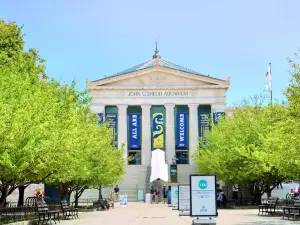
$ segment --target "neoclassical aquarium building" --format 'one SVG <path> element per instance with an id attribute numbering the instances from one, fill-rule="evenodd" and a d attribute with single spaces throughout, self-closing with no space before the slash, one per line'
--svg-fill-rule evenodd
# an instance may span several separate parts
<path id="1" fill-rule="evenodd" d="M 209 127 L 209 118 L 215 122 L 226 110 L 226 93 L 230 85 L 230 77 L 226 80 L 210 77 L 165 60 L 161 57 L 156 47 L 155 53 L 150 60 L 110 76 L 93 81 L 86 80 L 86 86 L 92 98 L 92 111 L 98 114 L 102 121 L 107 120 L 115 133 L 115 141 L 119 148 L 125 147 L 125 157 L 129 156 L 134 159 L 127 164 L 125 178 L 119 185 L 122 192 L 128 194 L 129 199 L 136 200 L 137 190 L 144 190 L 148 192 L 151 169 L 151 152 L 156 149 L 161 149 L 165 151 L 165 160 L 169 167 L 170 173 L 168 184 L 173 185 L 188 183 L 190 174 L 195 172 L 192 158 L 193 152 L 197 150 L 199 139 Z"/>

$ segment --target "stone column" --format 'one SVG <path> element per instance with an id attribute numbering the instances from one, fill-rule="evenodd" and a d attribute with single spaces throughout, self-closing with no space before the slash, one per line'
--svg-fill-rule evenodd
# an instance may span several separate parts
<path id="1" fill-rule="evenodd" d="M 166 161 L 168 165 L 172 164 L 172 159 L 175 155 L 175 138 L 174 119 L 174 110 L 175 104 L 165 104 L 166 114 L 166 121 L 165 125 L 166 129 L 165 135 L 166 135 L 165 139 L 166 141 L 165 145 L 166 153 Z"/>
<path id="2" fill-rule="evenodd" d="M 199 139 L 198 116 L 198 108 L 199 104 L 188 104 L 189 110 L 189 164 L 192 165 L 193 165 L 193 159 L 192 161 L 193 152 L 196 150 L 199 143 Z"/>
<path id="3" fill-rule="evenodd" d="M 118 109 L 118 129 L 117 133 L 118 137 L 118 147 L 120 150 L 123 145 L 124 151 L 124 157 L 127 157 L 127 109 L 128 105 L 117 105 Z"/>
<path id="4" fill-rule="evenodd" d="M 151 132 L 150 113 L 151 105 L 141 105 L 142 109 L 142 146 L 141 150 L 142 158 L 142 165 L 149 166 L 151 163 Z"/>

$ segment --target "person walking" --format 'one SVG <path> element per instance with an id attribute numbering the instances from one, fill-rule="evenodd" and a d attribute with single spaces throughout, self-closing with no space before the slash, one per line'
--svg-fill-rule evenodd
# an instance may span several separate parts
<path id="1" fill-rule="evenodd" d="M 155 204 L 156 198 L 156 190 L 153 189 L 152 200 L 152 204 Z"/>
<path id="2" fill-rule="evenodd" d="M 224 193 L 220 188 L 218 195 L 217 202 L 219 207 L 222 208 L 223 204 L 223 199 Z"/>
<path id="3" fill-rule="evenodd" d="M 159 199 L 160 193 L 157 187 L 156 192 L 156 204 L 160 203 L 159 202 Z"/>
<path id="4" fill-rule="evenodd" d="M 120 190 L 117 184 L 114 189 L 115 197 L 115 201 L 119 201 L 119 192 Z"/>
<path id="5" fill-rule="evenodd" d="M 151 191 L 150 189 L 151 197 L 151 204 L 153 204 L 153 200 L 154 190 L 153 186 L 151 186 Z"/>

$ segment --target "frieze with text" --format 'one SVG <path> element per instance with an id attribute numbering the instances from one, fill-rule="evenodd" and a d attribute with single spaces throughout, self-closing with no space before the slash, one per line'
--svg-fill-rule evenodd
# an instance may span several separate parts
<path id="1" fill-rule="evenodd" d="M 127 97 L 189 97 L 189 91 L 130 91 L 128 92 L 127 93 Z"/>

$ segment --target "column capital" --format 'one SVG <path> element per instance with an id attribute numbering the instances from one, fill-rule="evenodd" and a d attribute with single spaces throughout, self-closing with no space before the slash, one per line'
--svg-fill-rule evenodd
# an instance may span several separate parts
<path id="1" fill-rule="evenodd" d="M 199 105 L 200 104 L 194 103 L 189 103 L 188 106 L 190 108 L 197 108 Z"/>
<path id="2" fill-rule="evenodd" d="M 170 108 L 174 108 L 175 106 L 175 104 L 173 103 L 168 103 L 164 104 L 164 106 Z"/>
<path id="3" fill-rule="evenodd" d="M 152 105 L 150 104 L 143 104 L 142 103 L 141 108 L 151 108 Z"/>
<path id="4" fill-rule="evenodd" d="M 116 106 L 119 108 L 125 108 L 125 109 L 129 106 L 125 104 L 121 104 Z"/>

